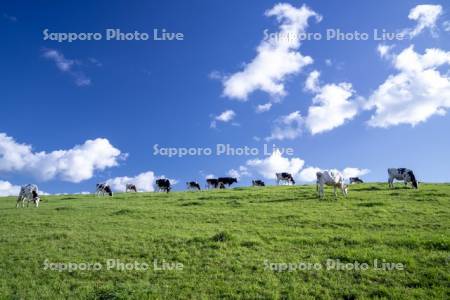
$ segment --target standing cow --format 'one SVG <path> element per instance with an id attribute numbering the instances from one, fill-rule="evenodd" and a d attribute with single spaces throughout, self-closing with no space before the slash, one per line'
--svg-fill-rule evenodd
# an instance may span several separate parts
<path id="1" fill-rule="evenodd" d="M 394 183 L 393 185 L 394 180 L 400 180 L 404 181 L 405 187 L 409 181 L 410 182 L 411 182 L 413 188 L 417 189 L 418 187 L 418 183 L 414 174 L 412 170 L 405 168 L 389 168 L 388 171 L 388 177 L 389 175 L 388 181 L 389 187 L 392 188 L 394 187 Z"/>
<path id="2" fill-rule="evenodd" d="M 318 172 L 316 174 L 317 181 L 316 184 L 316 188 L 320 198 L 324 198 L 324 185 L 333 186 L 334 190 L 334 194 L 336 198 L 337 197 L 336 190 L 336 188 L 339 188 L 342 192 L 344 196 L 348 196 L 348 190 L 347 186 L 344 182 L 344 178 L 342 174 L 340 172 L 336 171 L 330 171 L 324 170 L 326 171 Z"/>
<path id="3" fill-rule="evenodd" d="M 282 182 L 289 184 L 295 185 L 295 182 L 291 174 L 289 173 L 284 172 L 282 173 L 276 173 L 277 185 L 279 185 L 281 181 Z"/>
<path id="4" fill-rule="evenodd" d="M 222 184 L 224 188 L 226 186 L 230 187 L 233 183 L 238 183 L 237 178 L 229 177 L 219 177 L 218 180 L 218 184 L 220 189 Z"/>
<path id="5" fill-rule="evenodd" d="M 167 179 L 161 178 L 163 179 L 157 179 L 156 182 L 157 191 L 159 192 L 164 191 L 167 193 L 169 193 L 171 189 L 171 185 L 169 180 Z"/>
<path id="6" fill-rule="evenodd" d="M 16 208 L 18 208 L 20 204 L 21 202 L 23 208 L 25 200 L 27 203 L 27 207 L 29 206 L 29 202 L 34 202 L 36 208 L 39 206 L 40 198 L 38 194 L 38 188 L 36 185 L 32 184 L 27 184 L 29 185 L 22 186 L 16 203 Z"/>

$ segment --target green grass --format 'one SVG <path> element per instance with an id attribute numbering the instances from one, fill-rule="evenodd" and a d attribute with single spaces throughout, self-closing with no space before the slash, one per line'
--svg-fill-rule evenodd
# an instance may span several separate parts
<path id="1" fill-rule="evenodd" d="M 0 198 L 0 298 L 15 299 L 122 299 L 126 298 L 189 299 L 235 298 L 256 299 L 362 299 L 366 298 L 391 299 L 448 299 L 450 276 L 450 184 L 422 184 L 419 191 L 402 188 L 387 190 L 387 184 L 364 184 L 350 187 L 348 199 L 340 197 L 335 202 L 331 189 L 326 189 L 326 199 L 318 201 L 313 186 L 251 188 L 195 192 L 118 194 L 111 198 L 97 198 L 91 195 L 47 196 L 38 208 L 15 209 L 15 197 Z M 281 272 L 265 269 L 265 263 L 317 263 L 324 266 L 328 258 L 346 263 L 356 261 L 370 264 L 369 270 L 316 270 Z M 98 271 L 59 272 L 54 270 L 44 270 L 44 260 L 54 263 L 74 263 L 99 262 L 104 267 Z M 144 262 L 152 265 L 148 271 L 130 271 L 106 270 L 106 259 L 118 259 L 125 263 Z M 374 270 L 371 266 L 374 259 L 405 264 L 405 270 L 387 271 Z M 183 270 L 153 271 L 153 260 L 183 263 Z"/>

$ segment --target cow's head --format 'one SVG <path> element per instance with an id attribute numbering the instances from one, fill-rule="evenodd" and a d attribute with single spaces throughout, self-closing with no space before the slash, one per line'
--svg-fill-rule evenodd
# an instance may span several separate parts
<path id="1" fill-rule="evenodd" d="M 237 178 L 232 178 L 231 181 L 233 183 L 237 183 Z"/>
<path id="2" fill-rule="evenodd" d="M 290 182 L 294 185 L 295 185 L 295 181 L 292 176 L 291 178 L 290 176 Z"/>
<path id="3" fill-rule="evenodd" d="M 408 176 L 409 176 L 412 183 L 413 188 L 417 189 L 418 187 L 418 183 L 413 172 L 411 171 L 408 172 Z"/>

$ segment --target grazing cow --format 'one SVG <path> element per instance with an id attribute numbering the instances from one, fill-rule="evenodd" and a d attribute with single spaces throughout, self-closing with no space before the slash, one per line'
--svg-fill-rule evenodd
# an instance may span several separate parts
<path id="1" fill-rule="evenodd" d="M 218 178 L 219 188 L 221 183 L 222 183 L 224 187 L 225 187 L 227 184 L 229 188 L 233 183 L 237 183 L 237 178 L 229 177 L 220 177 Z"/>
<path id="2" fill-rule="evenodd" d="M 218 179 L 210 178 L 206 180 L 206 188 L 210 189 L 211 188 L 218 188 L 219 184 Z"/>
<path id="3" fill-rule="evenodd" d="M 343 175 L 339 172 L 335 171 L 328 171 L 324 170 L 326 171 L 316 173 L 317 182 L 316 183 L 316 188 L 320 198 L 324 198 L 324 185 L 333 186 L 334 190 L 334 194 L 336 198 L 337 197 L 336 190 L 336 188 L 339 188 L 342 192 L 344 196 L 347 196 L 348 192 L 348 190 L 346 184 L 344 183 L 344 179 Z"/>
<path id="4" fill-rule="evenodd" d="M 156 185 L 158 189 L 158 191 L 164 191 L 168 193 L 169 193 L 171 189 L 171 185 L 169 180 L 167 179 L 157 179 L 156 181 Z"/>
<path id="5" fill-rule="evenodd" d="M 265 183 L 261 180 L 252 180 L 252 186 L 261 186 L 261 187 L 265 186 Z"/>
<path id="6" fill-rule="evenodd" d="M 414 174 L 412 170 L 405 168 L 389 168 L 388 170 L 389 180 L 388 178 L 389 187 L 392 188 L 394 187 L 394 183 L 393 185 L 394 180 L 403 180 L 405 185 L 406 186 L 408 182 L 411 182 L 413 188 L 417 189 L 418 187 L 418 183 Z"/>
<path id="7" fill-rule="evenodd" d="M 99 196 L 105 196 L 107 193 L 109 196 L 113 196 L 112 190 L 110 186 L 108 184 L 104 183 L 99 183 L 101 184 L 96 184 L 96 195 Z"/>
<path id="8" fill-rule="evenodd" d="M 16 203 L 16 208 L 18 208 L 21 201 L 23 208 L 25 200 L 27 203 L 27 207 L 29 206 L 29 202 L 33 202 L 35 203 L 35 207 L 39 207 L 40 198 L 38 194 L 38 188 L 36 185 L 32 184 L 27 184 L 29 185 L 22 186 Z"/>
<path id="9" fill-rule="evenodd" d="M 199 190 L 199 191 L 201 190 L 200 185 L 199 183 L 194 181 L 189 181 L 191 182 L 186 182 L 187 189 L 190 190 Z"/>
<path id="10" fill-rule="evenodd" d="M 137 189 L 136 185 L 132 184 L 126 184 L 126 194 L 128 191 L 135 192 L 137 193 Z"/>
<path id="11" fill-rule="evenodd" d="M 364 183 L 363 180 L 362 180 L 358 177 L 350 177 L 349 180 L 350 184 L 356 183 L 354 184 Z"/>
<path id="12" fill-rule="evenodd" d="M 282 182 L 289 184 L 295 185 L 295 182 L 291 174 L 289 173 L 284 172 L 282 173 L 276 173 L 277 183 L 277 185 L 279 185 L 281 181 Z"/>

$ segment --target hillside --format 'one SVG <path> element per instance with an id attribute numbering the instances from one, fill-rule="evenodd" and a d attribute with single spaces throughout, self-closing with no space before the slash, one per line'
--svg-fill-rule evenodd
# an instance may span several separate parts
<path id="1" fill-rule="evenodd" d="M 0 238 L 0 298 L 49 299 L 71 297 L 83 299 L 160 298 L 253 298 L 327 299 L 394 298 L 443 299 L 449 296 L 450 270 L 449 266 L 450 224 L 450 184 L 422 184 L 419 191 L 403 188 L 400 183 L 395 190 L 387 190 L 387 183 L 351 186 L 346 200 L 341 195 L 335 202 L 330 189 L 326 189 L 326 199 L 319 202 L 313 186 L 250 188 L 195 192 L 117 194 L 112 198 L 98 198 L 92 195 L 46 196 L 39 208 L 16 209 L 14 197 L 0 198 Z M 114 267 L 107 269 L 107 259 L 128 263 L 148 263 L 149 270 L 121 270 Z M 54 263 L 60 263 L 60 268 L 66 263 L 97 263 L 98 270 L 57 271 Z M 366 270 L 345 270 L 327 269 L 327 262 L 355 263 L 369 265 Z M 380 263 L 395 263 L 397 267 L 402 265 L 404 270 L 381 270 L 373 265 L 375 259 Z M 308 270 L 292 270 L 299 266 L 312 268 Z M 291 270 L 283 270 L 283 263 L 290 264 Z M 53 264 L 50 270 L 44 270 L 46 262 Z"/>

